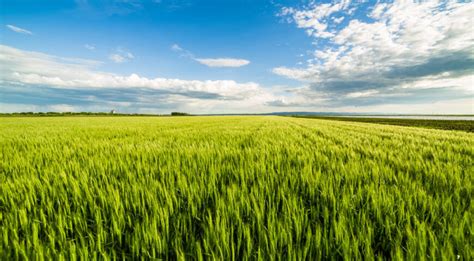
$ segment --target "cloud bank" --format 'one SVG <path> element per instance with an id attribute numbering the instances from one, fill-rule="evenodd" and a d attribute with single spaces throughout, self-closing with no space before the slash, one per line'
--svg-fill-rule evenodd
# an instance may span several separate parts
<path id="1" fill-rule="evenodd" d="M 63 107 L 56 107 L 72 109 L 63 104 L 85 103 L 91 106 L 101 104 L 100 108 L 113 106 L 130 107 L 130 111 L 137 110 L 152 109 L 156 112 L 165 109 L 179 109 L 204 112 L 211 112 L 217 109 L 221 111 L 234 111 L 244 108 L 250 110 L 261 110 L 266 101 L 275 98 L 273 94 L 263 88 L 258 84 L 253 82 L 239 83 L 232 80 L 209 80 L 205 81 L 142 77 L 137 74 L 121 75 L 98 71 L 101 62 L 89 60 L 64 58 L 37 52 L 26 51 L 3 45 L 0 45 L 0 63 L 5 65 L 0 74 L 2 95 L 5 100 L 9 97 L 17 97 L 22 93 L 28 96 L 42 97 L 50 102 L 54 102 L 54 96 L 62 96 L 56 101 Z"/>
<path id="2" fill-rule="evenodd" d="M 399 1 L 369 5 L 365 3 L 343 1 L 338 3 L 320 4 L 312 4 L 299 8 L 283 7 L 278 15 L 303 30 L 314 40 L 314 50 L 305 67 L 298 68 L 281 66 L 272 70 L 275 74 L 300 81 L 307 86 L 297 91 L 308 96 L 326 97 L 328 103 L 341 105 L 345 103 L 359 105 L 424 101 L 430 99 L 434 102 L 442 98 L 473 98 L 474 52 L 474 35 L 472 30 L 474 7 L 474 3 L 466 3 L 429 1 L 425 2 Z"/>

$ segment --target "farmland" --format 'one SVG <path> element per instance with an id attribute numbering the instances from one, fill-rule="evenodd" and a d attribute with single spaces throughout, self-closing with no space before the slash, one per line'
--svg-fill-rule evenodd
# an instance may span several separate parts
<path id="1" fill-rule="evenodd" d="M 473 186 L 474 133 L 327 120 L 269 116 L 220 117 L 0 117 L 0 261 L 23 258 L 65 260 L 103 258 L 224 259 L 296 260 L 341 259 L 449 259 L 472 260 L 474 240 L 474 208 L 471 202 Z"/>
<path id="2" fill-rule="evenodd" d="M 474 132 L 474 120 L 450 120 L 442 119 L 444 120 L 420 119 L 410 119 L 396 118 L 373 117 L 345 117 L 323 116 L 310 116 L 296 115 L 292 117 L 307 118 L 324 119 L 328 120 L 345 121 L 361 122 L 381 124 L 401 126 L 408 126 L 428 128 L 436 129 L 453 130 L 470 132 Z"/>

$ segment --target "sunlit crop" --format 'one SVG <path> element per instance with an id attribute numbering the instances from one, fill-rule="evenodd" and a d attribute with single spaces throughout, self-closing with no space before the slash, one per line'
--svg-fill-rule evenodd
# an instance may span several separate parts
<path id="1" fill-rule="evenodd" d="M 277 258 L 285 260 L 352 259 L 453 259 L 472 260 L 474 239 L 472 194 L 473 190 L 474 134 L 470 133 L 361 123 L 265 116 L 255 117 L 116 117 L 0 118 L 0 260 L 23 259 L 133 258 L 194 259 L 252 259 L 271 260 Z"/>

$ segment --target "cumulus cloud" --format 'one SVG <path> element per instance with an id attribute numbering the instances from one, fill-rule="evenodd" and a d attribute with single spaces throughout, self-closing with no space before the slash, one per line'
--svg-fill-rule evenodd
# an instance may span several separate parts
<path id="1" fill-rule="evenodd" d="M 197 57 L 189 51 L 184 49 L 177 44 L 173 44 L 170 49 L 178 53 L 183 57 L 185 57 L 193 60 L 201 64 L 205 65 L 209 67 L 241 67 L 249 64 L 251 62 L 245 59 L 225 58 L 199 58 Z"/>
<path id="2" fill-rule="evenodd" d="M 332 14 L 336 13 L 342 10 L 347 10 L 350 4 L 350 1 L 343 1 L 333 4 L 328 3 L 322 4 L 312 4 L 303 10 L 298 10 L 294 8 L 283 7 L 278 15 L 284 17 L 290 17 L 286 20 L 290 22 L 295 22 L 299 28 L 305 28 L 308 35 L 313 36 L 324 38 L 328 38 L 334 36 L 333 32 L 328 31 L 328 20 Z M 332 17 L 332 19 L 342 19 L 338 18 Z"/>
<path id="3" fill-rule="evenodd" d="M 391 101 L 380 97 L 404 97 L 412 95 L 416 98 L 427 93 L 420 91 L 412 91 L 422 89 L 440 93 L 447 91 L 453 96 L 473 97 L 474 53 L 474 35 L 471 27 L 473 23 L 474 3 L 439 2 L 435 1 L 396 1 L 392 3 L 380 3 L 370 6 L 347 2 L 327 4 L 311 4 L 302 8 L 283 8 L 279 14 L 298 27 L 304 29 L 315 41 L 315 51 L 305 67 L 295 68 L 282 66 L 272 69 L 275 74 L 300 81 L 308 85 L 308 92 L 324 93 L 334 101 L 344 98 L 349 99 L 369 100 L 383 102 Z"/>
<path id="4" fill-rule="evenodd" d="M 6 25 L 6 27 L 12 31 L 16 32 L 16 33 L 32 35 L 33 34 L 31 31 L 12 25 L 8 24 L 10 25 Z"/>
<path id="5" fill-rule="evenodd" d="M 18 97 L 18 90 L 31 96 L 44 96 L 44 99 L 51 99 L 51 92 L 56 94 L 62 93 L 65 98 L 59 100 L 56 104 L 72 104 L 79 101 L 69 98 L 76 97 L 82 101 L 96 104 L 99 99 L 102 105 L 106 102 L 114 102 L 122 107 L 132 102 L 135 108 L 179 108 L 202 112 L 210 112 L 217 109 L 223 111 L 244 109 L 261 111 L 266 101 L 276 99 L 274 95 L 256 83 L 252 82 L 239 83 L 232 80 L 208 80 L 204 81 L 161 78 L 150 78 L 139 76 L 138 74 L 122 75 L 104 72 L 97 70 L 101 63 L 96 61 L 58 57 L 36 52 L 26 51 L 7 46 L 0 45 L 0 62 L 5 66 L 0 73 L 2 85 L 3 98 L 8 99 L 9 95 Z M 114 104 L 106 104 L 111 107 Z M 123 100 L 125 96 L 127 100 Z"/>

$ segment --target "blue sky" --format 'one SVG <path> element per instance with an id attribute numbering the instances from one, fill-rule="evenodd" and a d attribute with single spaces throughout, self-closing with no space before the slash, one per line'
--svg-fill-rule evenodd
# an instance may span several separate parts
<path id="1" fill-rule="evenodd" d="M 113 108 L 123 112 L 166 113 L 177 110 L 195 113 L 236 113 L 286 111 L 316 111 L 414 113 L 474 113 L 473 102 L 474 43 L 473 22 L 474 4 L 470 2 L 412 2 L 288 1 L 240 0 L 218 1 L 139 0 L 75 1 L 47 1 L 3 0 L 1 9 L 0 44 L 0 111 L 107 111 Z"/>

